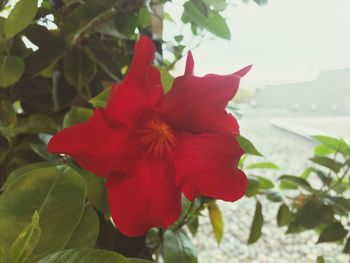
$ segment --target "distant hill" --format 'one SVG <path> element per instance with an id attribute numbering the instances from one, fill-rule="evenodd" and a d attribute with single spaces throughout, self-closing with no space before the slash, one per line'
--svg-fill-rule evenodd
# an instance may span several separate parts
<path id="1" fill-rule="evenodd" d="M 322 72 L 316 80 L 312 81 L 293 83 L 278 85 L 270 85 L 258 91 L 256 95 L 256 107 L 274 107 L 288 109 L 304 113 L 309 113 L 313 115 L 317 114 L 328 115 L 350 115 L 350 68 L 342 69 Z"/>

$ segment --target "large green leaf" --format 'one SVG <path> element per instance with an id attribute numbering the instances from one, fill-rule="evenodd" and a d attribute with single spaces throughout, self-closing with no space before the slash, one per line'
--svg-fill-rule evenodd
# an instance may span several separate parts
<path id="1" fill-rule="evenodd" d="M 94 247 L 98 236 L 99 230 L 99 221 L 98 216 L 91 206 L 87 206 L 84 210 L 82 217 L 78 225 L 75 229 L 70 238 L 70 239 L 64 249 L 70 249 L 85 248 Z"/>
<path id="2" fill-rule="evenodd" d="M 194 247 L 192 243 L 188 237 L 184 232 L 180 231 L 175 232 L 171 230 L 167 230 L 164 234 L 163 252 L 164 258 L 165 263 L 197 263 L 197 254 Z"/>
<path id="3" fill-rule="evenodd" d="M 279 177 L 279 179 L 281 182 L 280 188 L 285 189 L 291 189 L 294 187 L 301 187 L 305 189 L 310 190 L 311 189 L 311 185 L 303 178 L 291 175 L 283 175 Z M 284 181 L 286 184 L 286 186 L 283 185 Z"/>
<path id="4" fill-rule="evenodd" d="M 33 252 L 32 261 L 63 248 L 69 240 L 72 233 L 79 222 L 83 212 L 85 197 L 85 184 L 83 178 L 73 170 L 64 166 L 49 166 L 24 172 L 24 175 L 18 175 L 6 186 L 5 190 L 0 197 L 0 232 L 1 234 L 0 245 L 7 251 L 20 233 L 30 222 L 34 211 L 39 211 L 40 220 L 41 236 L 40 240 Z"/>
<path id="5" fill-rule="evenodd" d="M 20 0 L 14 7 L 11 11 L 4 25 L 3 31 L 7 39 L 11 38 L 24 29 L 30 24 L 32 23 L 33 18 L 34 18 L 38 8 L 37 5 L 37 0 Z"/>
<path id="6" fill-rule="evenodd" d="M 1 56 L 0 54 L 0 87 L 6 87 L 11 85 L 15 83 L 20 79 L 23 74 L 25 69 L 25 65 L 24 64 L 23 59 L 15 56 Z"/>
<path id="7" fill-rule="evenodd" d="M 0 101 L 0 126 L 5 126 L 3 127 L 11 126 L 15 126 L 17 123 L 17 118 L 16 113 L 11 103 L 7 101 Z"/>
<path id="8" fill-rule="evenodd" d="M 63 61 L 63 68 L 64 76 L 67 82 L 78 90 L 80 90 L 84 87 L 89 84 L 94 77 L 96 73 L 96 62 L 92 59 L 88 53 L 84 48 L 72 47 L 65 55 Z"/>
<path id="9" fill-rule="evenodd" d="M 340 222 L 335 222 L 335 223 L 328 225 L 321 233 L 317 242 L 318 243 L 328 242 L 332 242 L 344 239 L 348 232 Z"/>
<path id="10" fill-rule="evenodd" d="M 257 200 L 255 212 L 253 220 L 250 231 L 250 234 L 248 240 L 248 244 L 251 244 L 256 242 L 261 236 L 262 227 L 264 222 L 264 218 L 262 212 L 262 206 L 260 202 L 258 201 Z"/>
<path id="11" fill-rule="evenodd" d="M 217 11 L 208 9 L 200 8 L 204 5 L 199 5 L 197 0 L 190 0 L 183 5 L 188 19 L 194 22 L 199 26 L 220 37 L 229 40 L 231 36 L 230 31 L 226 22 L 224 18 Z M 203 10 L 208 11 L 206 15 Z"/>
<path id="12" fill-rule="evenodd" d="M 296 214 L 296 221 L 303 227 L 309 229 L 315 228 L 316 227 L 323 222 L 326 222 L 332 219 L 333 215 L 333 212 L 330 206 L 325 205 L 322 203 L 318 201 L 314 200 L 308 200 L 302 208 L 300 208 Z"/>
<path id="13" fill-rule="evenodd" d="M 218 244 L 221 242 L 224 231 L 224 224 L 221 211 L 219 207 L 217 205 L 215 201 L 211 201 L 213 202 L 210 202 L 208 208 L 210 220 L 215 237 L 216 240 Z"/>
<path id="14" fill-rule="evenodd" d="M 13 263 L 21 263 L 26 261 L 26 260 L 31 254 L 34 249 L 37 245 L 40 239 L 41 235 L 41 230 L 39 224 L 39 214 L 36 210 L 33 216 L 32 221 L 20 234 L 12 245 L 11 247 L 10 254 L 10 261 Z"/>
<path id="15" fill-rule="evenodd" d="M 57 128 L 55 122 L 45 115 L 31 115 L 31 116 L 20 119 L 19 118 L 18 125 L 14 128 L 14 132 L 17 134 L 26 134 L 47 133 L 53 133 L 57 131 Z"/>

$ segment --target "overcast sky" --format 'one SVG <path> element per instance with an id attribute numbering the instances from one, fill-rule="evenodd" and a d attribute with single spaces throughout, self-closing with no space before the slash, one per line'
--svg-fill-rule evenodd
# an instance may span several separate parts
<path id="1" fill-rule="evenodd" d="M 228 18 L 228 22 L 232 36 L 231 41 L 217 40 L 202 43 L 200 47 L 193 51 L 196 63 L 196 73 L 203 74 L 210 72 L 217 73 L 228 73 L 247 64 L 254 64 L 254 69 L 246 79 L 243 85 L 252 86 L 274 83 L 283 83 L 293 81 L 300 81 L 315 78 L 322 70 L 335 68 L 350 67 L 350 0 L 270 0 L 267 5 L 260 7 L 254 3 L 244 4 L 237 0 L 233 0 L 233 4 L 223 14 Z M 180 5 L 169 5 L 166 10 L 175 16 L 181 12 Z M 165 27 L 165 35 L 173 29 Z"/>

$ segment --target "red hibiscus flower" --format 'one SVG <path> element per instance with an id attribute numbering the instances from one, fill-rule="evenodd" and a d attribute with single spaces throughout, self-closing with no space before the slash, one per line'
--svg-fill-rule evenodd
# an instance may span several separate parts
<path id="1" fill-rule="evenodd" d="M 175 79 L 172 89 L 164 95 L 159 72 L 152 64 L 156 48 L 149 38 L 142 36 L 136 45 L 134 57 L 128 73 L 122 82 L 114 85 L 106 109 L 96 109 L 88 122 L 79 124 L 61 131 L 50 140 L 48 147 L 51 153 L 63 153 L 71 155 L 78 164 L 107 180 L 106 187 L 108 191 L 111 215 L 118 229 L 127 236 L 141 235 L 151 228 L 157 226 L 166 228 L 178 218 L 181 212 L 181 193 L 191 200 L 200 195 L 230 201 L 235 201 L 242 197 L 246 191 L 247 181 L 245 174 L 236 167 L 243 152 L 235 138 L 239 133 L 239 127 L 236 119 L 224 110 L 228 102 L 234 97 L 239 85 L 240 78 L 249 72 L 250 66 L 226 76 L 210 74 L 202 77 L 193 76 L 194 61 L 190 52 L 188 56 L 185 74 Z"/>

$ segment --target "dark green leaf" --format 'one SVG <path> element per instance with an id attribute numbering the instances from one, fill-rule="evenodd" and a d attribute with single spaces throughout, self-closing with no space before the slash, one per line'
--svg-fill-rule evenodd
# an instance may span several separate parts
<path id="1" fill-rule="evenodd" d="M 68 51 L 64 57 L 63 62 L 64 76 L 67 82 L 78 90 L 80 90 L 84 87 L 88 85 L 94 77 L 96 73 L 96 64 L 94 60 L 92 60 L 87 52 L 84 48 L 73 47 Z"/>
<path id="2" fill-rule="evenodd" d="M 17 118 L 16 113 L 11 103 L 6 101 L 0 101 L 0 126 L 5 126 L 3 127 L 12 126 L 16 126 L 17 122 Z"/>
<path id="3" fill-rule="evenodd" d="M 6 87 L 11 85 L 15 83 L 20 79 L 23 74 L 25 69 L 25 65 L 24 64 L 23 59 L 15 56 L 1 56 L 0 54 L 0 87 Z"/>
<path id="4" fill-rule="evenodd" d="M 325 223 L 331 220 L 333 216 L 333 212 L 330 206 L 324 205 L 323 203 L 316 201 L 312 200 L 308 200 L 303 207 L 300 208 L 296 214 L 296 219 L 300 224 L 301 226 L 305 228 L 310 229 L 317 227 L 320 223 Z"/>
<path id="5" fill-rule="evenodd" d="M 129 261 L 123 256 L 117 253 L 111 251 L 95 249 L 90 249 L 84 248 L 86 249 L 79 249 L 65 250 L 48 256 L 39 261 L 38 263 L 95 263 L 129 263 Z"/>
<path id="6" fill-rule="evenodd" d="M 261 236 L 262 227 L 264 222 L 264 218 L 262 212 L 262 206 L 260 202 L 258 201 L 257 200 L 255 212 L 253 220 L 250 231 L 249 239 L 248 240 L 248 244 L 251 244 L 256 242 Z"/>
<path id="7" fill-rule="evenodd" d="M 350 237 L 348 237 L 346 241 L 345 245 L 343 249 L 343 253 L 348 254 L 350 254 Z"/>
<path id="8" fill-rule="evenodd" d="M 220 244 L 224 231 L 224 224 L 221 211 L 220 210 L 215 201 L 211 201 L 213 202 L 210 202 L 208 208 L 210 220 L 215 237 L 216 240 L 218 244 Z"/>
<path id="9" fill-rule="evenodd" d="M 322 156 L 315 156 L 309 159 L 315 163 L 330 169 L 331 170 L 336 173 L 338 173 L 342 167 L 342 164 L 330 158 Z"/>
<path id="10" fill-rule="evenodd" d="M 277 222 L 279 227 L 285 226 L 290 224 L 292 218 L 292 214 L 289 208 L 286 204 L 282 204 L 279 208 L 277 216 Z"/>
<path id="11" fill-rule="evenodd" d="M 247 190 L 245 194 L 247 197 L 251 197 L 256 195 L 257 193 L 258 195 L 259 189 L 259 185 L 260 185 L 258 180 L 256 178 L 248 177 L 248 185 Z"/>
<path id="12" fill-rule="evenodd" d="M 283 200 L 282 195 L 280 194 L 281 193 L 272 189 L 268 189 L 270 190 L 265 191 L 266 197 L 269 201 L 274 202 L 282 202 Z"/>
<path id="13" fill-rule="evenodd" d="M 192 235 L 195 236 L 197 234 L 199 225 L 199 221 L 197 216 L 193 217 L 187 224 L 187 226 Z"/>
<path id="14" fill-rule="evenodd" d="M 193 245 L 190 240 L 184 232 L 180 231 L 174 232 L 171 230 L 167 230 L 164 234 L 164 240 L 163 249 L 164 261 L 167 263 L 197 263 L 197 254 Z"/>
<path id="15" fill-rule="evenodd" d="M 79 223 L 72 234 L 69 241 L 65 247 L 65 249 L 92 248 L 95 244 L 98 236 L 99 230 L 99 221 L 98 216 L 91 206 L 87 206 L 84 210 L 82 217 Z"/>
<path id="16" fill-rule="evenodd" d="M 27 134 L 46 133 L 53 133 L 57 131 L 57 128 L 55 123 L 48 116 L 44 115 L 31 115 L 31 116 L 19 119 L 18 121 L 18 125 L 14 128 L 14 132 L 17 134 Z"/>
<path id="17" fill-rule="evenodd" d="M 13 263 L 18 263 L 25 262 L 31 254 L 37 245 L 40 239 L 41 235 L 41 230 L 39 224 L 39 215 L 38 211 L 35 211 L 31 222 L 19 235 L 15 241 L 12 245 L 10 251 L 10 261 Z"/>
<path id="18" fill-rule="evenodd" d="M 118 12 L 114 20 L 115 26 L 118 31 L 122 34 L 127 37 L 132 37 L 130 36 L 134 35 L 138 20 L 137 14 L 133 12 Z"/>
<path id="19" fill-rule="evenodd" d="M 328 225 L 321 233 L 317 242 L 318 243 L 328 242 L 332 242 L 344 239 L 348 232 L 343 226 L 340 222 L 335 222 L 335 223 Z"/>
<path id="20" fill-rule="evenodd" d="M 236 138 L 241 147 L 245 152 L 247 154 L 249 154 L 259 156 L 263 156 L 255 147 L 252 142 L 251 142 L 246 138 L 240 135 L 241 136 L 237 136 Z"/>
<path id="21" fill-rule="evenodd" d="M 281 183 L 285 181 L 286 182 L 289 184 L 293 185 L 297 187 L 301 187 L 305 189 L 310 190 L 311 189 L 311 185 L 304 179 L 303 178 L 291 175 L 283 175 L 279 177 L 279 180 L 281 180 Z"/>
<path id="22" fill-rule="evenodd" d="M 34 18 L 38 8 L 37 5 L 37 0 L 20 0 L 14 7 L 11 11 L 4 25 L 3 31 L 7 39 L 11 38 L 24 29 L 30 24 L 32 23 L 33 18 Z"/>

